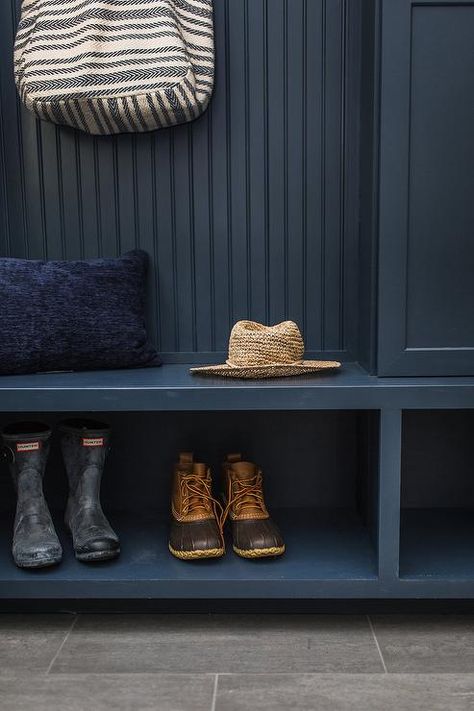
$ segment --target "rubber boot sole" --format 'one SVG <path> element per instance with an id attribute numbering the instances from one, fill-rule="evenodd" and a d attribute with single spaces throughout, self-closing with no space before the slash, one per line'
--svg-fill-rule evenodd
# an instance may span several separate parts
<path id="1" fill-rule="evenodd" d="M 23 560 L 16 558 L 14 558 L 15 565 L 19 568 L 24 569 L 37 569 L 51 567 L 55 566 L 61 563 L 62 559 L 62 555 L 55 558 L 41 558 L 34 560 Z"/>
<path id="2" fill-rule="evenodd" d="M 92 562 L 98 562 L 112 560 L 116 558 L 120 555 L 120 549 L 112 551 L 103 550 L 105 551 L 98 551 L 83 553 L 75 553 L 75 556 L 78 561 L 87 563 Z"/>
<path id="3" fill-rule="evenodd" d="M 251 559 L 270 557 L 276 557 L 282 555 L 285 551 L 285 546 L 257 549 L 240 549 L 233 545 L 233 549 L 236 554 L 242 558 Z"/>
<path id="4" fill-rule="evenodd" d="M 171 554 L 177 558 L 181 560 L 196 560 L 210 558 L 215 558 L 222 557 L 225 552 L 225 548 L 217 548 L 200 550 L 186 551 L 180 551 L 173 549 L 169 543 L 168 547 Z"/>

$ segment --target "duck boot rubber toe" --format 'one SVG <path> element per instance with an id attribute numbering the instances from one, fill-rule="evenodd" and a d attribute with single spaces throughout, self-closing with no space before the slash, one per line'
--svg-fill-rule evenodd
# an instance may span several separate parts
<path id="1" fill-rule="evenodd" d="M 212 520 L 206 520 L 202 521 L 193 521 L 185 522 L 173 521 L 171 525 L 169 548 L 171 553 L 176 557 L 185 560 L 189 560 L 202 558 L 221 557 L 224 552 L 218 527 L 216 521 Z"/>
<path id="2" fill-rule="evenodd" d="M 233 549 L 236 554 L 245 558 L 259 558 L 279 556 L 285 552 L 285 545 L 279 529 L 271 519 L 265 504 L 263 490 L 263 475 L 256 465 L 250 462 L 241 461 L 241 456 L 237 454 L 229 454 L 223 466 L 224 472 L 227 506 L 232 526 L 233 544 Z"/>
<path id="3" fill-rule="evenodd" d="M 43 492 L 43 477 L 49 452 L 50 428 L 40 423 L 16 423 L 6 427 L 2 433 L 4 455 L 8 462 L 17 495 L 17 502 L 12 547 L 12 554 L 16 565 L 21 568 L 39 568 L 51 566 L 60 562 L 62 558 L 62 551 Z"/>
<path id="4" fill-rule="evenodd" d="M 246 520 L 237 520 L 232 522 L 233 542 L 233 550 L 240 556 L 246 558 L 254 558 L 278 556 L 284 553 L 285 547 L 281 534 L 278 528 L 271 518 L 259 520 L 254 519 Z"/>
<path id="5" fill-rule="evenodd" d="M 104 423 L 86 420 L 69 420 L 61 423 L 61 448 L 69 482 L 69 496 L 64 521 L 72 536 L 76 558 L 82 562 L 106 561 L 117 557 L 120 552 L 119 539 L 113 530 L 102 509 L 100 501 L 100 486 L 110 439 L 110 428 Z"/>
<path id="6" fill-rule="evenodd" d="M 181 560 L 195 560 L 221 557 L 225 551 L 223 539 L 216 514 L 216 506 L 218 502 L 212 497 L 212 483 L 210 471 L 206 465 L 201 463 L 194 463 L 192 453 L 180 453 L 179 463 L 175 466 L 172 489 L 172 520 L 169 541 L 169 550 L 173 555 Z"/>

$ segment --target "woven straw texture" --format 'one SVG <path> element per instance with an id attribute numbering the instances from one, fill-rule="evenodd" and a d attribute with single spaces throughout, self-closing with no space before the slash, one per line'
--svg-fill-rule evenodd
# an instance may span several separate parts
<path id="1" fill-rule="evenodd" d="M 234 326 L 231 332 L 229 342 L 229 352 L 226 364 L 191 368 L 191 373 L 206 375 L 217 375 L 238 378 L 261 378 L 293 376 L 335 369 L 339 368 L 341 364 L 336 361 L 321 361 L 303 360 L 304 350 L 304 342 L 297 325 L 291 321 L 286 321 L 274 326 L 268 326 L 250 321 L 239 321 Z"/>

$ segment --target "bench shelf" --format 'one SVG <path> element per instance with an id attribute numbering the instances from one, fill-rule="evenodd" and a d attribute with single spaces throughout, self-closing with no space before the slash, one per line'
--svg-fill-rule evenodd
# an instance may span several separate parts
<path id="1" fill-rule="evenodd" d="M 471 483 L 471 429 L 474 419 L 474 409 L 447 409 L 443 398 L 441 407 L 430 409 L 364 408 L 288 410 L 248 410 L 131 412 L 98 412 L 111 423 L 115 438 L 103 484 L 103 502 L 123 542 L 119 560 L 99 566 L 84 566 L 73 558 L 70 541 L 62 529 L 60 513 L 55 516 L 64 547 L 64 561 L 55 569 L 33 572 L 18 570 L 11 561 L 10 544 L 14 499 L 6 470 L 0 477 L 0 599 L 203 599 L 438 598 L 474 598 L 474 487 Z M 217 491 L 222 454 L 237 447 L 263 466 L 267 501 L 286 538 L 287 551 L 281 559 L 257 562 L 238 559 L 228 539 L 226 557 L 217 561 L 186 563 L 175 560 L 167 550 L 167 535 L 170 473 L 176 452 L 184 448 L 194 449 L 198 458 L 211 464 Z M 45 486 L 51 508 L 59 513 L 65 506 L 66 488 L 57 443 L 53 442 Z M 53 427 L 67 412 L 41 414 Z M 24 413 L 3 413 L 2 421 L 24 418 Z M 450 498 L 446 498 L 445 477 L 451 477 Z"/>
<path id="2" fill-rule="evenodd" d="M 280 509 L 273 512 L 285 534 L 288 551 L 281 559 L 256 562 L 240 559 L 233 552 L 229 540 L 225 559 L 185 563 L 172 558 L 167 548 L 168 512 L 156 512 L 145 517 L 116 516 L 112 518 L 123 542 L 121 556 L 118 561 L 98 566 L 83 566 L 74 559 L 68 537 L 62 534 L 65 555 L 62 564 L 55 569 L 38 574 L 19 570 L 12 563 L 8 546 L 9 530 L 1 531 L 2 547 L 0 554 L 0 597 L 77 598 L 165 598 L 311 598 L 317 596 L 353 595 L 366 596 L 376 588 L 376 555 L 365 528 L 353 512 L 345 510 Z"/>
<path id="3" fill-rule="evenodd" d="M 474 377 L 444 377 L 380 378 L 369 374 L 357 363 L 344 363 L 341 372 L 323 375 L 254 381 L 190 375 L 188 364 L 166 364 L 159 368 L 113 371 L 44 374 L 21 376 L 4 376 L 0 378 L 0 411 L 9 412 L 109 411 L 200 411 L 223 410 L 283 410 L 413 408 L 455 408 L 470 407 L 474 401 Z"/>

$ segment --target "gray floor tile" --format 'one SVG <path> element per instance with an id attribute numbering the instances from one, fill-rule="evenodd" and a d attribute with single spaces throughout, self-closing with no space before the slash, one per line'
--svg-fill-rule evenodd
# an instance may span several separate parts
<path id="1" fill-rule="evenodd" d="M 366 674 L 362 675 L 330 674 L 312 675 L 228 675 L 219 676 L 217 698 L 215 711 L 299 711 L 353 711 L 359 709 L 366 711 L 471 711 L 474 707 L 474 675 L 446 675 L 438 677 L 427 675 Z"/>
<path id="2" fill-rule="evenodd" d="M 211 711 L 214 686 L 214 675 L 191 676 L 187 675 L 146 675 L 142 674 L 126 675 L 69 675 L 4 676 L 0 675 L 0 711 L 152 711 Z"/>
<path id="3" fill-rule="evenodd" d="M 269 615 L 252 616 L 198 615 L 167 616 L 155 615 L 127 615 L 103 616 L 91 615 L 80 618 L 52 668 L 52 673 L 127 672 L 293 672 L 382 672 L 381 661 L 367 621 L 364 617 L 347 616 Z"/>
<path id="4" fill-rule="evenodd" d="M 371 617 L 378 642 L 389 672 L 424 673 L 461 673 L 474 671 L 474 616 L 446 616 L 391 615 Z"/>
<path id="5" fill-rule="evenodd" d="M 12 615 L 0 614 L 0 672 L 16 671 L 23 672 L 38 672 L 47 670 L 72 624 L 74 618 L 70 615 Z"/>

